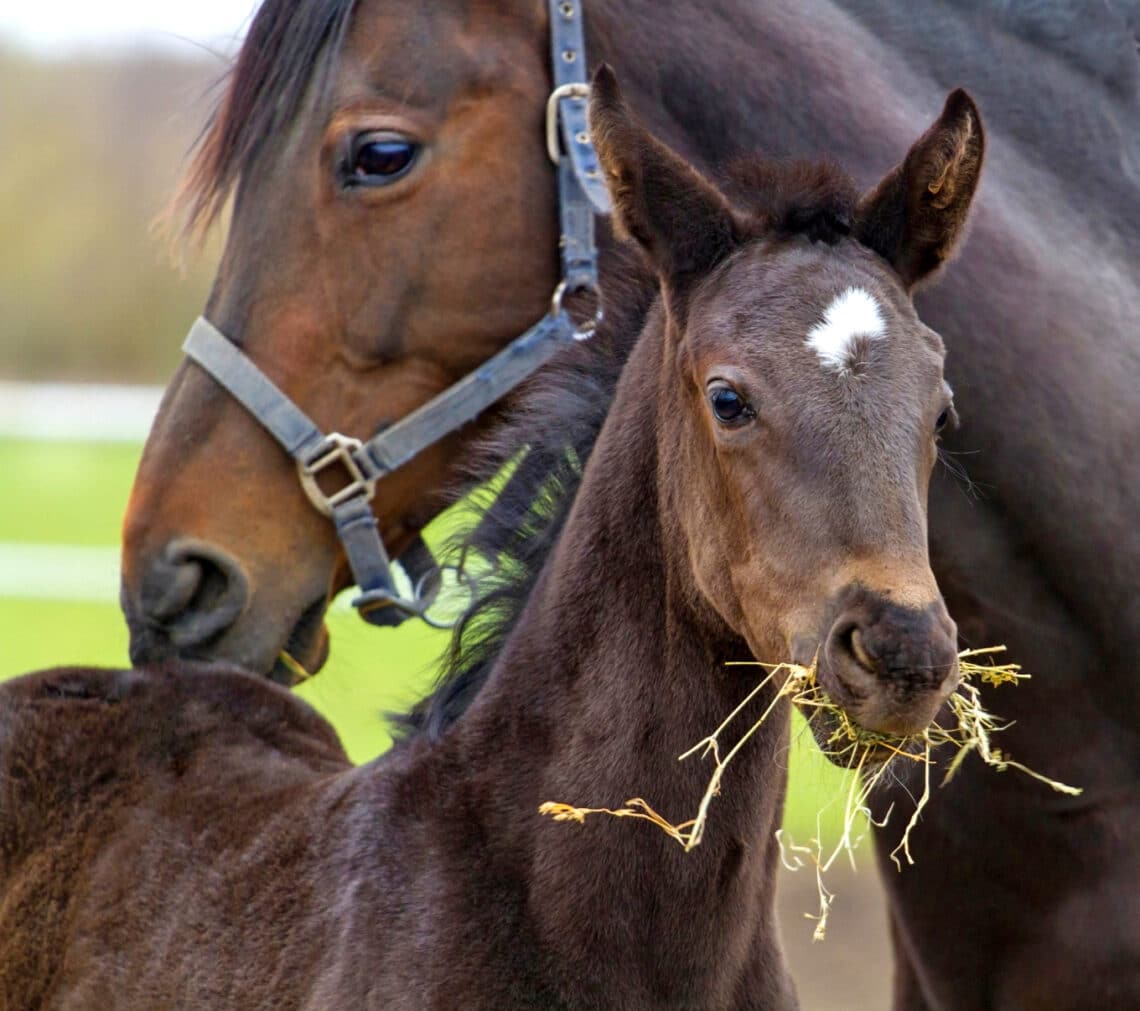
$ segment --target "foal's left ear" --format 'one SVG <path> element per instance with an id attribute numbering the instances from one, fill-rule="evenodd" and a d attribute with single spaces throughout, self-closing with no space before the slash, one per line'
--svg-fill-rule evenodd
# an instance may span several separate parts
<path id="1" fill-rule="evenodd" d="M 948 96 L 942 114 L 909 151 L 903 163 L 890 172 L 859 205 L 854 230 L 855 238 L 884 257 L 897 270 L 908 290 L 936 270 L 952 256 L 964 230 L 968 213 L 979 179 L 984 155 L 985 139 L 980 113 L 969 94 L 960 88 Z"/>
<path id="2" fill-rule="evenodd" d="M 688 283 L 708 272 L 737 246 L 735 219 L 724 196 L 683 159 L 652 136 L 634 118 L 625 103 L 612 70 L 603 63 L 593 78 L 589 110 L 591 136 L 600 160 L 613 204 L 615 231 L 636 241 L 644 249 L 669 292 L 675 294 Z"/>

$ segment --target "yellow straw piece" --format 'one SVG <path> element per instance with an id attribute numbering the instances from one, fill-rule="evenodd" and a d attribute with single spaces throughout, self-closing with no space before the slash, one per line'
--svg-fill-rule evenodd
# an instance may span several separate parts
<path id="1" fill-rule="evenodd" d="M 305 681 L 310 679 L 313 675 L 305 669 L 299 661 L 298 661 L 287 652 L 283 650 L 279 653 L 279 661 L 300 681 Z"/>

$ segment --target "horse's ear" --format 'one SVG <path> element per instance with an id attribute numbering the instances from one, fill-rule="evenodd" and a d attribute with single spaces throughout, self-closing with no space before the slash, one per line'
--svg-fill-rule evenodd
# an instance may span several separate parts
<path id="1" fill-rule="evenodd" d="M 596 71 L 591 90 L 589 113 L 592 141 L 597 151 L 613 205 L 614 227 L 619 236 L 631 238 L 643 248 L 664 283 L 675 291 L 709 271 L 735 248 L 737 241 L 733 214 L 724 196 L 685 161 L 651 135 L 634 118 L 625 103 L 611 67 L 604 64 Z"/>
<path id="2" fill-rule="evenodd" d="M 985 145 L 983 126 L 978 108 L 964 89 L 950 93 L 940 117 L 912 147 L 904 160 L 859 204 L 854 232 L 857 239 L 883 256 L 896 270 L 909 289 L 950 259 L 964 231 L 967 215 L 980 177 Z"/>

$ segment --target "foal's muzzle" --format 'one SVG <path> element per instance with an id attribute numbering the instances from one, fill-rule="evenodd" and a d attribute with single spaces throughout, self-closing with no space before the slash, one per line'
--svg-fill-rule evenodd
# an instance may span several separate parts
<path id="1" fill-rule="evenodd" d="M 927 727 L 958 683 L 957 630 L 940 597 L 921 608 L 900 606 L 882 594 L 852 586 L 841 594 L 835 616 L 819 655 L 819 679 L 824 688 L 858 725 L 871 731 L 900 737 L 919 732 Z"/>

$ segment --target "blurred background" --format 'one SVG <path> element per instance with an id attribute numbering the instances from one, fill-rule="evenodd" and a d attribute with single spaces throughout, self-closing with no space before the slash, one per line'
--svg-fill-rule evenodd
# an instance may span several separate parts
<path id="1" fill-rule="evenodd" d="M 242 3 L 196 3 L 197 11 L 213 10 L 214 19 L 171 16 L 165 23 L 141 4 L 69 2 L 61 4 L 4 4 L 0 12 L 0 362 L 0 677 L 71 660 L 121 664 L 126 659 L 126 634 L 116 606 L 119 527 L 137 459 L 161 388 L 178 357 L 179 334 L 200 309 L 216 261 L 216 243 L 177 268 L 172 250 L 152 234 L 151 224 L 173 191 L 183 159 L 203 120 L 248 11 Z"/>
<path id="2" fill-rule="evenodd" d="M 4 4 L 0 18 L 0 678 L 67 663 L 125 665 L 127 633 L 117 605 L 119 529 L 140 451 L 163 386 L 179 360 L 181 339 L 202 308 L 220 249 L 220 235 L 212 235 L 202 248 L 179 247 L 153 227 L 176 187 L 188 153 L 206 119 L 252 11 L 250 0 L 197 0 L 193 3 L 69 0 L 48 5 Z M 837 896 L 827 942 L 812 946 L 809 913 L 816 909 L 814 876 L 809 869 L 783 878 L 784 931 L 806 1009 L 885 1007 L 890 984 L 882 903 L 866 843 L 861 852 L 861 874 L 840 866 L 827 880 Z M 355 761 L 367 761 L 390 743 L 381 713 L 405 708 L 426 690 L 444 638 L 422 626 L 393 632 L 371 629 L 342 607 L 329 618 L 334 647 L 329 665 L 299 691 L 334 721 Z M 817 812 L 826 807 L 823 828 L 833 840 L 837 835 L 839 778 L 809 743 L 788 756 L 793 770 L 786 827 L 798 841 L 817 833 Z M 449 526 L 445 516 L 429 534 L 429 542 Z"/>

